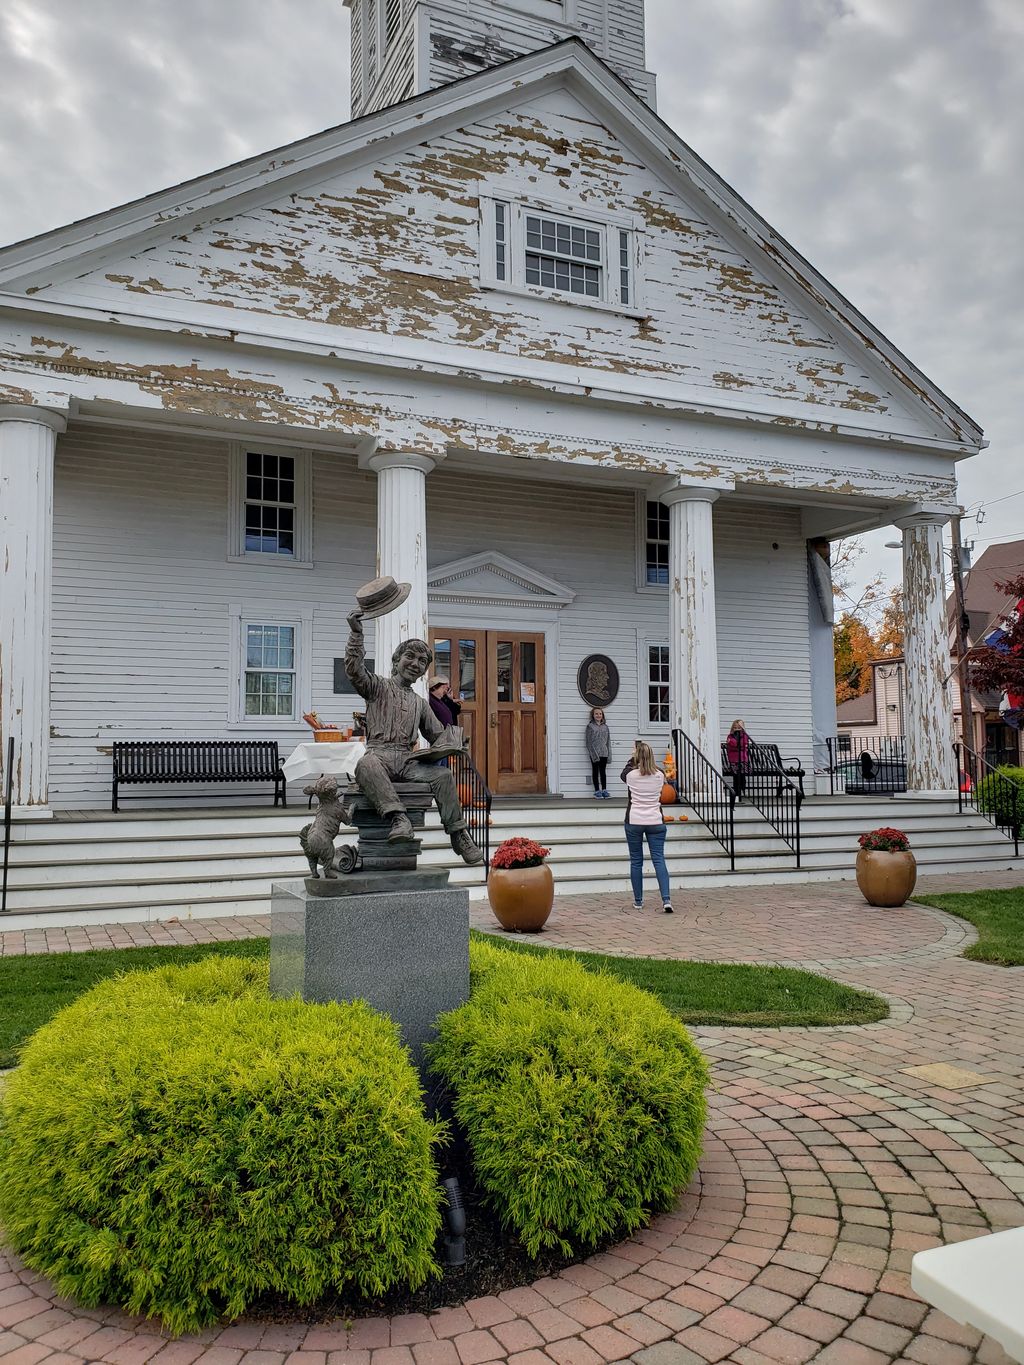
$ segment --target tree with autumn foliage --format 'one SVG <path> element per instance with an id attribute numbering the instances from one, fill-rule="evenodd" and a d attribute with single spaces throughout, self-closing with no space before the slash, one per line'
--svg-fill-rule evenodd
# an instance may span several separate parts
<path id="1" fill-rule="evenodd" d="M 902 589 L 898 586 L 885 588 L 883 573 L 878 573 L 857 591 L 854 586 L 854 567 L 865 551 L 861 542 L 847 540 L 834 543 L 831 559 L 834 596 L 843 609 L 834 629 L 836 701 L 842 703 L 864 694 L 872 685 L 872 661 L 902 656 L 905 630 L 905 620 Z"/>
<path id="2" fill-rule="evenodd" d="M 996 589 L 1005 594 L 1008 600 L 1008 611 L 1000 620 L 1005 636 L 997 645 L 978 644 L 972 647 L 967 656 L 970 667 L 970 679 L 972 687 L 980 691 L 1024 695 L 1024 613 L 1016 612 L 1016 605 L 1024 596 L 1024 574 L 995 585 Z"/>
<path id="3" fill-rule="evenodd" d="M 844 613 L 836 623 L 833 636 L 835 661 L 836 701 L 840 703 L 862 695 L 869 688 L 871 681 L 870 661 L 875 657 L 874 642 L 870 631 L 863 621 L 851 613 Z"/>

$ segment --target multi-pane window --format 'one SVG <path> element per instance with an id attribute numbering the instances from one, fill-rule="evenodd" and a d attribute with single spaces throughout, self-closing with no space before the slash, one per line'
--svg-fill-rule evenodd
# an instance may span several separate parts
<path id="1" fill-rule="evenodd" d="M 603 295 L 603 247 L 605 234 L 600 227 L 529 213 L 525 215 L 525 283 L 600 299 Z"/>
<path id="2" fill-rule="evenodd" d="M 668 724 L 670 720 L 669 663 L 669 646 L 664 644 L 647 644 L 647 718 L 650 724 Z"/>
<path id="3" fill-rule="evenodd" d="M 645 582 L 649 585 L 667 585 L 669 581 L 669 508 L 660 502 L 646 501 L 645 569 Z"/>
<path id="4" fill-rule="evenodd" d="M 292 456 L 250 451 L 245 456 L 244 551 L 289 556 L 295 556 L 296 482 L 295 458 Z"/>
<path id="5" fill-rule="evenodd" d="M 244 674 L 244 716 L 249 717 L 274 717 L 295 718 L 296 675 L 296 630 L 295 626 L 246 622 L 244 628 L 245 665 Z"/>
<path id="6" fill-rule="evenodd" d="M 484 285 L 501 285 L 516 291 L 544 291 L 570 300 L 634 309 L 640 303 L 638 274 L 642 260 L 638 227 L 620 215 L 604 215 L 591 209 L 579 216 L 555 206 L 522 203 L 510 197 L 481 195 L 482 228 L 481 277 Z"/>

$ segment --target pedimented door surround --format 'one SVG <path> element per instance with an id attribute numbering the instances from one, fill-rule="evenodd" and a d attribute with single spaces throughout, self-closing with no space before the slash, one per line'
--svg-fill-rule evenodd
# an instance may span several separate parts
<path id="1" fill-rule="evenodd" d="M 547 685 L 552 662 L 543 630 L 537 628 L 538 613 L 556 613 L 575 599 L 574 590 L 508 556 L 495 552 L 483 552 L 436 567 L 428 572 L 431 639 L 437 653 L 437 671 L 450 675 L 453 689 L 463 693 L 462 722 L 468 735 L 474 760 L 495 793 L 542 793 L 548 791 L 547 732 L 552 720 Z"/>

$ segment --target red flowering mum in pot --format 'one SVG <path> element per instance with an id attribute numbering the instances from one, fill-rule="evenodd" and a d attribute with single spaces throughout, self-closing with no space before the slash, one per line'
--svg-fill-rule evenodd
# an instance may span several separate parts
<path id="1" fill-rule="evenodd" d="M 858 841 L 860 848 L 870 851 L 895 852 L 908 852 L 910 848 L 908 836 L 903 832 L 893 827 L 880 827 L 872 831 L 861 835 Z"/>
<path id="2" fill-rule="evenodd" d="M 553 907 L 554 885 L 551 870 L 544 860 L 551 850 L 530 839 L 519 836 L 503 841 L 493 853 L 487 885 L 489 902 L 496 918 L 505 930 L 512 932 L 540 932 Z"/>
<path id="3" fill-rule="evenodd" d="M 860 851 L 857 858 L 856 875 L 859 888 L 870 905 L 892 907 L 902 905 L 913 891 L 917 873 L 916 862 L 905 833 L 893 827 L 881 827 L 859 836 Z"/>

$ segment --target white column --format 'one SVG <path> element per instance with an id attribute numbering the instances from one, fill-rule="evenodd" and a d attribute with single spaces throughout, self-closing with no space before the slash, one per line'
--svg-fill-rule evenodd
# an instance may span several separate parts
<path id="1" fill-rule="evenodd" d="M 67 429 L 65 419 L 57 413 L 29 406 L 0 405 L 0 740 L 0 768 L 6 761 L 9 736 L 14 738 L 13 806 L 44 810 L 48 803 L 49 695 L 52 577 L 52 535 L 54 459 L 57 434 Z"/>
<path id="2" fill-rule="evenodd" d="M 956 766 L 953 753 L 952 699 L 950 677 L 952 665 L 948 623 L 945 608 L 945 561 L 942 536 L 947 516 L 921 513 L 895 521 L 903 535 L 906 682 L 905 733 L 908 792 L 948 794 L 956 789 Z"/>
<path id="3" fill-rule="evenodd" d="M 716 769 L 720 767 L 720 735 L 712 506 L 719 493 L 706 488 L 677 488 L 661 494 L 660 500 L 670 508 L 669 596 L 670 600 L 670 689 L 673 725 L 682 729 Z"/>
<path id="4" fill-rule="evenodd" d="M 428 639 L 427 547 L 426 536 L 426 475 L 436 467 L 437 459 L 414 452 L 382 452 L 363 458 L 359 464 L 376 472 L 378 478 L 377 495 L 377 573 L 412 583 L 412 591 L 402 607 L 376 621 L 375 671 L 386 676 L 390 673 L 392 654 L 402 640 L 411 638 Z"/>

